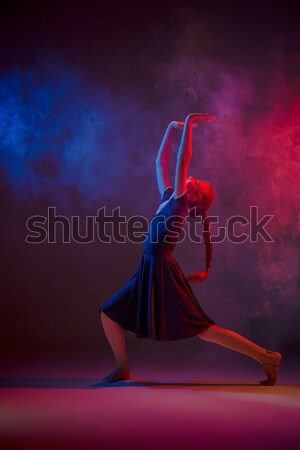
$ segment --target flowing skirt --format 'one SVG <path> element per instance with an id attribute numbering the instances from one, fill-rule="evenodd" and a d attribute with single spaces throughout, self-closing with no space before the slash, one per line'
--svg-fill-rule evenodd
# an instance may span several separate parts
<path id="1" fill-rule="evenodd" d="M 119 324 L 124 329 L 134 332 L 138 338 L 148 338 L 161 341 L 178 340 L 197 335 L 215 323 L 201 308 L 186 278 L 177 262 L 171 253 L 150 255 L 143 252 L 139 266 L 136 272 L 123 288 L 100 308 L 107 316 Z"/>

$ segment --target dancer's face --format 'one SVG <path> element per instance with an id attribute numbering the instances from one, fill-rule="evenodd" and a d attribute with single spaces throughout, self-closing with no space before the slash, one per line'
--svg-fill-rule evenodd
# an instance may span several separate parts
<path id="1" fill-rule="evenodd" d="M 189 176 L 186 180 L 186 185 L 196 186 L 196 180 L 191 176 Z"/>
<path id="2" fill-rule="evenodd" d="M 194 177 L 189 176 L 186 180 L 187 192 L 187 196 L 189 201 L 194 201 L 196 200 L 197 182 Z"/>
<path id="3" fill-rule="evenodd" d="M 196 206 L 197 206 L 198 210 L 205 210 L 209 208 L 211 203 L 213 199 L 213 192 L 210 185 L 203 181 L 197 180 L 191 176 L 186 180 L 187 192 L 187 197 L 190 208 Z"/>

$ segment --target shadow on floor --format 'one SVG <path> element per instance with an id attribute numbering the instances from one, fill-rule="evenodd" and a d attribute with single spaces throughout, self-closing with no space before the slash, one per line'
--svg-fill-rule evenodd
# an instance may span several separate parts
<path id="1" fill-rule="evenodd" d="M 51 388 L 58 389 L 92 389 L 122 387 L 140 387 L 147 386 L 159 388 L 186 388 L 205 387 L 205 390 L 215 390 L 219 387 L 224 387 L 233 389 L 243 387 L 255 387 L 264 388 L 258 383 L 225 382 L 203 381 L 179 382 L 167 382 L 153 381 L 144 379 L 132 378 L 127 381 L 119 381 L 112 383 L 103 382 L 95 379 L 87 378 L 74 378 L 42 377 L 2 377 L 0 380 L 0 388 L 38 388 L 47 389 Z M 269 386 L 266 388 L 273 388 Z"/>

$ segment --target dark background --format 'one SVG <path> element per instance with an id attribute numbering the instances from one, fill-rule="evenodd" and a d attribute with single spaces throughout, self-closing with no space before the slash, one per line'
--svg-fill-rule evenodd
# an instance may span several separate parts
<path id="1" fill-rule="evenodd" d="M 220 216 L 222 226 L 233 215 L 243 215 L 249 219 L 250 205 L 258 205 L 259 219 L 266 213 L 274 216 L 266 228 L 274 240 L 273 244 L 263 241 L 235 244 L 227 240 L 215 245 L 211 278 L 202 285 L 192 285 L 201 305 L 220 326 L 232 329 L 264 346 L 285 353 L 287 360 L 296 360 L 299 343 L 299 166 L 300 162 L 299 105 L 299 14 L 292 2 L 188 2 L 105 2 L 8 1 L 1 3 L 0 48 L 1 70 L 0 90 L 1 106 L 1 340 L 8 354 L 70 348 L 84 352 L 90 348 L 97 349 L 98 357 L 109 351 L 98 317 L 98 308 L 120 289 L 135 272 L 143 244 L 125 243 L 62 243 L 61 227 L 57 228 L 57 243 L 30 244 L 25 242 L 27 218 L 36 215 L 47 216 L 47 207 L 55 206 L 58 214 L 68 217 L 79 215 L 83 234 L 86 215 L 94 216 L 103 205 L 109 213 L 118 206 L 124 216 L 143 215 L 150 221 L 160 201 L 155 178 L 155 158 L 165 128 L 170 120 L 183 120 L 189 112 L 204 112 L 216 115 L 216 121 L 195 131 L 191 175 L 214 184 L 218 194 L 210 213 Z M 195 351 L 206 351 L 196 338 L 172 343 L 137 341 L 132 333 L 125 332 L 130 348 L 142 357 L 156 351 L 156 361 L 181 357 L 193 361 Z M 186 274 L 204 268 L 204 248 L 186 240 L 176 248 L 175 256 Z M 230 352 L 207 346 L 208 351 L 226 361 L 236 357 Z M 171 169 L 172 175 L 179 133 L 176 137 Z M 237 227 L 237 232 L 247 232 L 247 227 Z"/>

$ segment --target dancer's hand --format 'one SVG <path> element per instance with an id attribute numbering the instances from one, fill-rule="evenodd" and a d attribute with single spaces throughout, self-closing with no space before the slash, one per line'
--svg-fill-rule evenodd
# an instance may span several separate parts
<path id="1" fill-rule="evenodd" d="M 205 122 L 210 122 L 216 119 L 215 116 L 209 114 L 197 113 L 191 113 L 187 116 L 186 120 L 191 121 L 194 125 L 194 123 Z"/>
<path id="2" fill-rule="evenodd" d="M 169 126 L 177 129 L 183 129 L 184 127 L 184 122 L 177 121 L 174 121 L 170 122 Z M 193 128 L 197 128 L 198 126 L 198 124 L 197 123 L 193 123 Z"/>
<path id="3" fill-rule="evenodd" d="M 210 269 L 207 270 L 209 271 L 205 271 L 194 274 L 187 277 L 187 280 L 191 282 L 202 282 L 209 277 Z"/>

